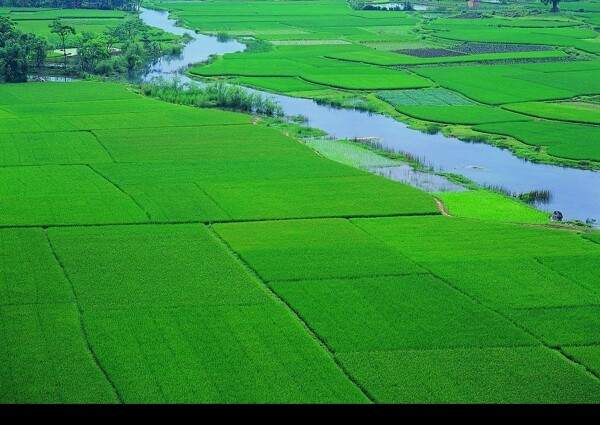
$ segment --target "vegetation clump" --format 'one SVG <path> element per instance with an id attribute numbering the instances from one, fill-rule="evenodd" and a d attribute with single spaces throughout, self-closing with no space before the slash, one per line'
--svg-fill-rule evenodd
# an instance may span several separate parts
<path id="1" fill-rule="evenodd" d="M 236 111 L 269 116 L 283 116 L 284 112 L 281 106 L 274 100 L 257 93 L 252 93 L 238 86 L 219 82 L 199 85 L 184 83 L 177 79 L 170 81 L 163 79 L 156 79 L 149 83 L 145 83 L 140 86 L 142 94 L 173 103 L 193 106 L 202 108 L 215 107 Z"/>

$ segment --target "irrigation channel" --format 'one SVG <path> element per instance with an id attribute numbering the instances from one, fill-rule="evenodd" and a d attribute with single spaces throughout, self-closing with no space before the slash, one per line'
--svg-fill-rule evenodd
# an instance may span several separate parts
<path id="1" fill-rule="evenodd" d="M 410 129 L 407 125 L 384 115 L 349 109 L 340 109 L 318 104 L 311 100 L 256 91 L 279 101 L 287 116 L 307 116 L 309 126 L 323 130 L 333 137 L 347 139 L 375 137 L 380 140 L 380 147 L 389 151 L 409 153 L 438 171 L 449 172 L 463 175 L 482 186 L 500 186 L 514 193 L 524 193 L 537 190 L 548 190 L 552 198 L 547 202 L 536 206 L 549 211 L 560 210 L 566 219 L 596 219 L 596 226 L 600 225 L 600 172 L 533 163 L 516 157 L 510 151 L 482 143 L 470 143 L 438 134 L 432 135 Z M 148 81 L 156 77 L 171 79 L 177 76 L 182 82 L 195 83 L 183 74 L 190 65 L 207 60 L 211 54 L 221 54 L 244 51 L 245 45 L 234 40 L 219 42 L 217 37 L 197 34 L 176 25 L 176 21 L 168 18 L 168 12 L 143 9 L 140 18 L 149 25 L 180 35 L 187 32 L 195 38 L 184 47 L 181 55 L 175 58 L 163 57 L 139 78 L 143 81 Z M 391 178 L 421 187 L 424 179 L 430 187 L 423 187 L 431 191 L 457 190 L 457 186 L 437 176 L 416 172 L 407 166 L 381 168 L 370 170 Z"/>

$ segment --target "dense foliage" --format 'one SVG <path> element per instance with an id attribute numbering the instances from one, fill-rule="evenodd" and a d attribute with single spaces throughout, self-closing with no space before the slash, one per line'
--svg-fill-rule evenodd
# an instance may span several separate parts
<path id="1" fill-rule="evenodd" d="M 101 9 L 105 10 L 109 9 L 134 10 L 138 10 L 143 0 L 59 0 L 0 0 L 0 6 L 9 7 L 21 7 L 44 8 L 84 9 Z"/>
<path id="2" fill-rule="evenodd" d="M 9 18 L 0 16 L 0 82 L 23 82 L 27 80 L 27 74 L 30 69 L 42 66 L 46 57 L 47 43 L 44 38 L 31 34 L 26 34 L 19 30 Z"/>
<path id="3" fill-rule="evenodd" d="M 241 112 L 254 113 L 270 116 L 283 116 L 283 108 L 275 101 L 258 93 L 252 93 L 238 86 L 220 83 L 200 85 L 193 85 L 182 83 L 178 80 L 169 81 L 160 79 L 147 84 L 143 84 L 141 88 L 144 94 L 174 103 L 199 107 L 217 107 Z"/>

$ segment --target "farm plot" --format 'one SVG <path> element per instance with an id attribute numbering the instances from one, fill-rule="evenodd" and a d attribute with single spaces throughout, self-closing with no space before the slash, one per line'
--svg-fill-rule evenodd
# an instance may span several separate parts
<path id="1" fill-rule="evenodd" d="M 461 106 L 454 105 L 450 106 L 399 106 L 395 109 L 404 115 L 423 120 L 451 124 L 475 125 L 479 124 L 520 121 L 529 121 L 530 119 L 522 115 L 487 106 Z"/>
<path id="2" fill-rule="evenodd" d="M 510 199 L 503 195 L 481 190 L 474 191 L 452 192 L 442 192 L 434 194 L 437 198 L 441 199 L 451 215 L 465 217 L 502 222 L 533 223 L 544 224 L 548 223 L 548 218 L 549 214 L 538 210 L 517 200 Z"/>
<path id="3" fill-rule="evenodd" d="M 479 221 L 421 217 L 397 219 L 360 219 L 351 221 L 388 245 L 397 249 L 404 255 L 438 275 L 463 292 L 484 303 L 503 310 L 515 308 L 572 306 L 599 302 L 597 294 L 541 264 L 533 256 L 560 257 L 567 251 L 572 255 L 582 254 L 598 256 L 600 249 L 593 249 L 590 253 L 590 246 L 577 235 L 563 234 L 541 229 L 523 227 Z M 527 244 L 515 244 L 514 240 L 527 240 Z"/>
<path id="4" fill-rule="evenodd" d="M 0 306 L 0 360 L 0 404 L 17 403 L 114 403 L 118 401 L 111 386 L 95 363 L 83 338 L 76 308 L 71 303 L 61 304 L 21 304 Z"/>
<path id="5" fill-rule="evenodd" d="M 366 403 L 368 400 L 301 325 L 298 321 L 279 304 L 271 303 L 266 305 L 220 306 L 169 309 L 111 310 L 94 309 L 85 315 L 91 342 L 126 403 Z"/>
<path id="6" fill-rule="evenodd" d="M 475 103 L 451 91 L 437 88 L 436 89 L 414 90 L 390 91 L 382 91 L 377 93 L 377 97 L 389 103 L 395 107 L 404 106 L 468 106 L 475 105 Z"/>
<path id="7" fill-rule="evenodd" d="M 598 34 L 591 30 L 583 28 L 537 28 L 533 29 L 529 28 L 509 27 L 500 28 L 488 27 L 478 27 L 477 29 L 467 28 L 451 29 L 447 31 L 437 31 L 434 36 L 444 39 L 456 41 L 493 43 L 524 44 L 543 45 L 567 47 L 573 47 L 591 53 L 600 52 L 600 45 L 585 40 L 597 38 Z M 467 23 L 471 25 L 471 20 Z"/>
<path id="8" fill-rule="evenodd" d="M 600 303 L 600 297 L 575 282 L 544 266 L 531 257 L 522 258 L 500 259 L 496 261 L 472 259 L 473 260 L 451 260 L 422 262 L 426 268 L 442 276 L 454 285 L 478 300 L 505 310 L 509 308 L 544 307 L 558 307 L 576 305 L 586 305 L 590 303 Z"/>
<path id="9" fill-rule="evenodd" d="M 257 58 L 241 57 L 235 58 L 227 56 L 206 66 L 196 66 L 189 71 L 193 74 L 203 76 L 216 76 L 221 75 L 251 77 L 298 77 L 310 83 L 353 90 L 374 90 L 430 87 L 431 83 L 422 77 L 416 76 L 403 71 L 380 68 L 358 64 L 350 66 L 339 61 L 307 57 L 305 61 L 301 58 L 297 61 L 284 58 Z M 331 48 L 335 46 L 318 46 Z"/>
<path id="10" fill-rule="evenodd" d="M 90 343 L 125 402 L 365 402 L 364 397 L 319 345 L 281 304 L 275 303 L 263 284 L 251 276 L 225 247 L 202 225 L 154 225 L 150 226 L 110 226 L 91 228 L 52 228 L 47 233 L 71 281 L 84 315 L 84 321 Z"/>
<path id="11" fill-rule="evenodd" d="M 153 137 L 149 138 L 147 129 L 143 128 L 108 130 L 96 130 L 95 134 L 111 154 L 116 162 L 152 162 L 185 161 L 215 159 L 254 158 L 279 158 L 283 160 L 287 157 L 294 156 L 302 157 L 311 155 L 310 151 L 292 139 L 284 136 L 277 130 L 249 124 L 238 125 L 213 125 L 183 127 L 181 126 L 153 128 Z"/>
<path id="12" fill-rule="evenodd" d="M 321 90 L 324 88 L 310 83 L 296 77 L 242 77 L 235 80 L 242 85 L 247 85 L 261 89 L 272 91 L 285 93 L 306 91 Z"/>
<path id="13" fill-rule="evenodd" d="M 354 277 L 377 275 L 400 275 L 424 272 L 421 268 L 362 231 L 343 219 L 320 219 L 316 220 L 294 220 L 223 224 L 214 225 L 215 230 L 265 281 L 297 280 Z"/>
<path id="14" fill-rule="evenodd" d="M 228 220 L 233 217 L 204 189 L 207 183 L 216 182 L 227 187 L 227 183 L 238 185 L 258 180 L 264 183 L 269 180 L 278 181 L 282 179 L 305 179 L 341 176 L 365 176 L 364 172 L 326 160 L 315 155 L 306 148 L 306 154 L 299 152 L 286 158 L 279 157 L 251 159 L 239 156 L 233 151 L 231 157 L 179 162 L 159 162 L 112 164 L 98 164 L 93 166 L 101 173 L 107 176 L 135 199 L 146 210 L 153 221 L 219 221 Z M 244 195 L 247 204 L 251 203 L 250 199 Z M 330 186 L 330 192 L 338 189 Z M 297 207 L 296 211 L 301 211 L 301 207 Z"/>
<path id="15" fill-rule="evenodd" d="M 71 164 L 81 164 L 99 162 L 112 162 L 111 158 L 106 151 L 91 132 L 74 131 L 72 132 L 40 132 L 11 134 L 0 146 L 0 166 L 52 165 Z"/>
<path id="16" fill-rule="evenodd" d="M 517 66 L 498 65 L 480 66 L 455 66 L 420 68 L 413 70 L 418 74 L 431 79 L 444 87 L 458 92 L 477 101 L 494 105 L 505 103 L 509 103 L 542 100 L 564 99 L 573 97 L 578 94 L 573 90 L 553 87 L 545 83 L 544 73 L 535 73 L 537 80 L 533 79 L 527 80 L 514 78 L 515 74 L 523 74 L 527 72 Z"/>
<path id="17" fill-rule="evenodd" d="M 73 300 L 69 284 L 55 259 L 42 229 L 1 229 L 0 234 L 0 307 L 19 304 L 36 305 L 50 305 L 63 303 L 68 304 Z"/>
<path id="18" fill-rule="evenodd" d="M 225 210 L 236 220 L 255 220 L 293 218 L 341 217 L 364 216 L 439 214 L 436 204 L 431 196 L 415 188 L 365 173 L 361 176 L 320 178 L 316 179 L 288 179 L 261 181 L 251 181 L 243 183 L 225 183 L 199 182 L 200 186 Z"/>
<path id="19" fill-rule="evenodd" d="M 596 261 L 594 254 L 594 249 L 592 249 L 591 254 L 587 255 L 581 253 L 575 254 L 566 253 L 565 255 L 561 256 L 546 257 L 542 256 L 536 258 L 536 260 L 560 274 L 568 278 L 600 296 L 600 270 L 594 267 L 590 267 L 593 262 Z"/>
<path id="20" fill-rule="evenodd" d="M 536 117 L 554 120 L 591 124 L 600 124 L 600 105 L 584 102 L 562 102 L 558 103 L 530 102 L 522 103 L 503 105 L 503 108 L 513 111 Z"/>
<path id="21" fill-rule="evenodd" d="M 57 254 L 72 282 L 80 304 L 85 311 L 94 307 L 111 308 L 167 308 L 210 305 L 262 304 L 268 301 L 267 294 L 257 281 L 253 280 L 218 241 L 201 225 L 155 225 L 151 226 L 122 226 L 94 228 L 50 228 L 48 234 Z M 115 290 L 120 295 L 115 297 Z"/>
<path id="22" fill-rule="evenodd" d="M 508 315 L 548 344 L 554 346 L 588 344 L 600 344 L 600 337 L 597 331 L 600 325 L 600 306 L 597 302 L 596 305 L 584 306 L 562 306 L 554 308 L 538 308 L 509 310 Z"/>
<path id="23" fill-rule="evenodd" d="M 330 279 L 294 282 L 272 282 L 273 288 L 324 340 L 336 352 L 343 352 L 393 350 L 402 348 L 421 349 L 459 347 L 473 347 L 537 345 L 537 341 L 505 319 L 475 303 L 434 277 L 424 274 L 380 278 L 344 279 L 335 280 Z"/>
<path id="24" fill-rule="evenodd" d="M 0 210 L 0 224 L 6 226 L 83 224 L 118 223 L 126 223 L 143 222 L 148 220 L 146 214 L 136 205 L 132 199 L 87 166 L 37 166 L 35 167 L 12 167 L 0 168 L 0 196 L 3 200 Z"/>
<path id="25" fill-rule="evenodd" d="M 84 102 L 92 99 L 95 101 L 118 100 L 126 100 L 139 99 L 139 96 L 132 92 L 124 89 L 122 85 L 105 83 L 87 82 L 78 82 L 76 83 L 46 84 L 29 84 L 25 87 L 20 84 L 3 84 L 0 88 L 0 105 L 3 105 L 1 109 L 12 108 L 19 108 L 18 111 L 29 110 L 29 104 L 32 109 L 39 108 L 44 111 L 42 104 L 51 103 L 59 103 L 63 104 L 73 102 Z M 64 106 L 68 109 L 68 104 Z"/>
<path id="26" fill-rule="evenodd" d="M 562 347 L 563 351 L 565 351 L 568 355 L 572 356 L 575 360 L 581 363 L 597 375 L 600 375 L 600 345 L 596 345 L 592 346 L 570 347 Z"/>
<path id="27" fill-rule="evenodd" d="M 554 156 L 573 159 L 600 161 L 600 127 L 556 122 L 531 121 L 529 122 L 487 124 L 474 127 L 475 130 L 489 133 L 502 134 L 511 136 L 527 144 L 537 146 L 546 146 L 549 154 Z"/>
<path id="28" fill-rule="evenodd" d="M 481 54 L 498 53 L 521 52 L 546 51 L 553 48 L 550 46 L 538 45 L 500 44 L 488 43 L 466 42 L 452 47 L 453 51 L 460 52 L 464 54 Z"/>
<path id="29" fill-rule="evenodd" d="M 331 58 L 357 62 L 363 62 L 369 64 L 386 66 L 401 65 L 405 66 L 412 65 L 424 65 L 431 64 L 496 61 L 524 60 L 553 59 L 563 59 L 569 57 L 566 53 L 560 50 L 535 51 L 527 52 L 511 52 L 479 54 L 472 54 L 468 55 L 456 52 L 452 55 L 448 53 L 444 55 L 440 55 L 439 49 L 424 49 L 427 51 L 431 50 L 430 56 L 426 56 L 423 50 L 418 50 L 419 54 L 412 54 L 403 52 L 399 53 L 391 53 L 372 50 L 335 53 L 327 56 Z"/>
<path id="30" fill-rule="evenodd" d="M 541 347 L 511 348 L 458 349 L 444 350 L 417 350 L 377 352 L 341 353 L 338 357 L 349 372 L 358 379 L 379 402 L 384 403 L 598 403 L 600 399 L 600 388 L 596 379 L 580 367 L 571 363 L 557 352 Z"/>

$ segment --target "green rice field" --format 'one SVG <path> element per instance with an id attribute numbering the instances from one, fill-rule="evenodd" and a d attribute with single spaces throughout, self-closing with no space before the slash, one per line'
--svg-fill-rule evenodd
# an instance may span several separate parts
<path id="1" fill-rule="evenodd" d="M 600 231 L 588 227 L 548 222 L 548 214 L 515 199 L 463 182 L 470 190 L 432 193 L 371 173 L 367 169 L 405 164 L 402 154 L 381 155 L 377 147 L 320 136 L 300 140 L 285 121 L 218 109 L 178 105 L 143 96 L 138 86 L 114 82 L 83 81 L 0 85 L 0 404 L 265 404 L 457 404 L 600 404 Z M 564 2 L 559 6 L 570 13 L 550 14 L 540 2 L 513 6 L 525 16 L 513 17 L 498 13 L 486 18 L 451 18 L 465 8 L 445 0 L 429 13 L 355 10 L 344 0 L 254 1 L 211 0 L 151 4 L 171 11 L 182 23 L 201 32 L 254 37 L 269 48 L 226 55 L 191 68 L 190 76 L 234 82 L 265 90 L 321 100 L 353 99 L 412 122 L 501 136 L 557 157 L 600 164 L 598 33 L 587 24 L 600 5 L 596 0 L 580 2 L 585 13 Z M 121 12 L 43 9 L 31 11 L 0 8 L 0 15 L 15 15 L 24 26 L 59 16 L 75 20 L 119 21 Z M 496 10 L 497 5 L 483 5 L 479 11 Z"/>

